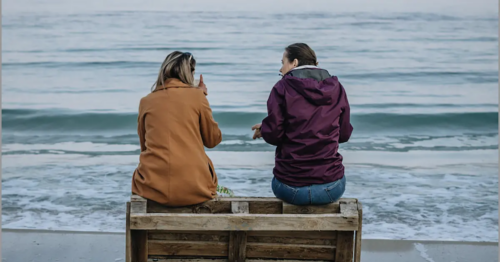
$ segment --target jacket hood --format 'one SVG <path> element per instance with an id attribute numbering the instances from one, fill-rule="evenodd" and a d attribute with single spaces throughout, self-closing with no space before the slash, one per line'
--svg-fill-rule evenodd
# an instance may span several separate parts
<path id="1" fill-rule="evenodd" d="M 292 88 L 313 104 L 318 105 L 327 105 L 333 103 L 333 98 L 340 90 L 338 78 L 329 74 L 327 70 L 311 66 L 302 67 L 296 68 L 287 73 L 283 78 L 284 83 Z"/>

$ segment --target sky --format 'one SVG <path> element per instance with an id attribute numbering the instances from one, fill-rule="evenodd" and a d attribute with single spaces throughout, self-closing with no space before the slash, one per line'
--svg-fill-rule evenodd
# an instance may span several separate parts
<path id="1" fill-rule="evenodd" d="M 385 11 L 396 12 L 426 12 L 450 14 L 491 15 L 498 15 L 498 0 L 210 0 L 90 0 L 2 0 L 2 14 L 10 13 L 43 11 L 49 13 L 62 13 L 106 11 L 207 11 L 262 12 L 284 12 L 288 13 L 301 12 L 381 12 Z"/>

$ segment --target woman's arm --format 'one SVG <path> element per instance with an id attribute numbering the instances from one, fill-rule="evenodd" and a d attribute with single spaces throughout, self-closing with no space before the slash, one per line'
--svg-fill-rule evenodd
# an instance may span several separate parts
<path id="1" fill-rule="evenodd" d="M 272 145 L 278 145 L 281 143 L 284 133 L 284 126 L 283 128 L 284 120 L 284 98 L 283 87 L 278 83 L 273 88 L 267 102 L 268 116 L 262 121 L 262 125 L 260 131 L 262 138 L 268 143 Z"/>
<path id="2" fill-rule="evenodd" d="M 208 100 L 202 92 L 199 92 L 199 96 L 201 100 L 200 117 L 200 123 L 201 133 L 203 141 L 204 146 L 208 148 L 213 148 L 219 144 L 222 140 L 222 135 L 217 123 L 213 118 L 212 111 L 209 104 Z"/>
<path id="3" fill-rule="evenodd" d="M 339 82 L 341 89 L 341 101 L 344 105 L 342 109 L 342 112 L 340 116 L 339 124 L 340 126 L 339 143 L 344 143 L 348 141 L 352 133 L 353 129 L 353 128 L 350 122 L 350 108 L 349 104 L 345 90 L 341 84 Z"/>
<path id="4" fill-rule="evenodd" d="M 142 98 L 139 106 L 138 121 L 138 134 L 140 142 L 141 152 L 146 150 L 145 139 L 145 116 L 141 109 L 142 109 Z"/>

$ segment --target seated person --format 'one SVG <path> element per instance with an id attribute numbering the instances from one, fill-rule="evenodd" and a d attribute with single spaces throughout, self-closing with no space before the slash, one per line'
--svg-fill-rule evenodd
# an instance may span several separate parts
<path id="1" fill-rule="evenodd" d="M 272 88 L 267 104 L 268 116 L 260 123 L 251 128 L 255 130 L 254 139 L 261 137 L 268 143 L 276 146 L 274 177 L 272 183 L 272 189 L 276 197 L 293 205 L 322 205 L 337 201 L 344 194 L 346 182 L 342 157 L 338 152 L 339 144 L 349 141 L 353 128 L 350 122 L 350 109 L 346 93 L 343 87 L 335 76 L 331 76 L 327 70 L 317 67 L 317 59 L 315 53 L 307 44 L 297 43 L 287 47 L 283 53 L 281 73 L 285 76 Z"/>
<path id="2" fill-rule="evenodd" d="M 138 133 L 141 147 L 140 162 L 133 175 L 132 184 L 132 193 L 168 206 L 183 206 L 201 203 L 216 197 L 216 190 L 218 182 L 213 164 L 205 152 L 204 147 L 213 148 L 221 142 L 222 136 L 218 124 L 214 121 L 207 97 L 207 90 L 201 75 L 198 88 L 194 86 L 194 75 L 196 62 L 192 54 L 175 51 L 167 56 L 161 67 L 158 78 L 150 94 L 141 99 L 139 107 L 138 126 Z"/>

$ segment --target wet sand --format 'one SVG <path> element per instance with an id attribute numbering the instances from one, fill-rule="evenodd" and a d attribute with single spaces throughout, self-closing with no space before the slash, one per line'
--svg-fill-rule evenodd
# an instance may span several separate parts
<path id="1" fill-rule="evenodd" d="M 74 261 L 105 262 L 116 262 L 125 261 L 125 233 L 76 232 L 70 231 L 19 230 L 3 229 L 2 234 L 2 262 L 58 262 Z M 489 262 L 498 261 L 498 242 L 469 242 L 435 241 L 389 240 L 365 239 L 362 243 L 362 262 L 376 261 L 429 262 L 470 262 L 474 261 Z"/>

